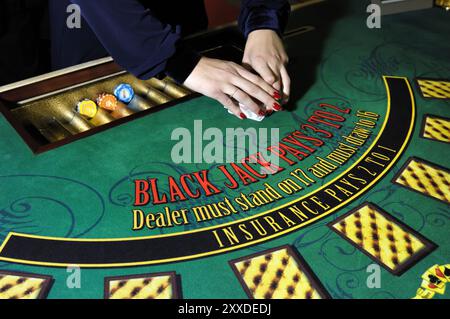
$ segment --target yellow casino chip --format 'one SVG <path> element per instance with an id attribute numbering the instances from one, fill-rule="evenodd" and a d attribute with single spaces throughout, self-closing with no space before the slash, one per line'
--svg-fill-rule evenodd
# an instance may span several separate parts
<path id="1" fill-rule="evenodd" d="M 84 99 L 77 104 L 76 111 L 80 114 L 85 116 L 89 118 L 91 118 L 95 117 L 98 111 L 98 107 L 96 103 L 93 101 L 88 99 Z"/>

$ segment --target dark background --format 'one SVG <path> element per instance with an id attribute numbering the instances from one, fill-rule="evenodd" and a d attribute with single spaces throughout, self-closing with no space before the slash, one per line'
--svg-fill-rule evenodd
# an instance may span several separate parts
<path id="1" fill-rule="evenodd" d="M 50 37 L 48 6 L 48 0 L 2 0 L 0 4 L 0 86 L 18 81 L 34 76 L 52 71 L 51 66 Z M 209 19 L 209 27 L 212 28 L 229 23 L 236 20 L 239 13 L 240 0 L 205 0 L 207 10 Z M 303 2 L 307 0 L 291 0 L 292 3 Z"/>

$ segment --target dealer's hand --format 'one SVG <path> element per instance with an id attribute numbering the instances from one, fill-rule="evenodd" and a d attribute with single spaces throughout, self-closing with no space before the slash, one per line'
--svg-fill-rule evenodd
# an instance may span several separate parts
<path id="1" fill-rule="evenodd" d="M 239 118 L 244 119 L 246 118 L 239 107 L 239 103 L 246 106 L 249 110 L 259 115 L 264 115 L 272 110 L 279 111 L 281 107 L 273 96 L 273 88 L 259 76 L 249 71 L 236 63 L 203 57 L 183 84 L 192 90 L 217 100 Z"/>
<path id="2" fill-rule="evenodd" d="M 283 101 L 286 102 L 289 98 L 291 81 L 286 66 L 289 60 L 283 44 L 280 38 L 276 32 L 272 30 L 255 30 L 249 34 L 246 46 L 243 60 L 243 64 L 255 71 L 268 83 L 277 91 L 283 93 Z"/>

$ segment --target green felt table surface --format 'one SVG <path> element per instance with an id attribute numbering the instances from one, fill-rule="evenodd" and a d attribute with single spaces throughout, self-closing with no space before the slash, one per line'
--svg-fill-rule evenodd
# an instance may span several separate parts
<path id="1" fill-rule="evenodd" d="M 179 232 L 230 221 L 226 219 L 203 225 L 197 224 L 165 230 L 145 230 L 134 232 L 131 228 L 131 213 L 133 194 L 132 179 L 152 176 L 162 178 L 211 168 L 211 164 L 173 164 L 170 152 L 175 143 L 171 138 L 172 131 L 180 126 L 193 130 L 194 120 L 202 120 L 204 128 L 215 127 L 222 129 L 238 127 L 279 128 L 282 135 L 295 129 L 306 120 L 317 103 L 324 102 L 377 112 L 384 118 L 387 100 L 382 75 L 406 76 L 412 84 L 415 77 L 450 78 L 449 14 L 441 10 L 435 9 L 383 17 L 381 30 L 366 28 L 367 15 L 363 5 L 353 3 L 351 11 L 327 23 L 317 18 L 305 21 L 292 20 L 292 26 L 308 23 L 317 29 L 285 40 L 292 61 L 289 68 L 293 83 L 291 100 L 286 111 L 277 113 L 260 123 L 239 120 L 231 116 L 213 99 L 200 97 L 39 155 L 34 155 L 4 118 L 0 118 L 0 242 L 11 232 L 70 238 L 113 238 L 146 236 L 170 232 Z M 66 287 L 67 269 L 0 262 L 0 270 L 22 271 L 51 275 L 56 279 L 48 298 L 103 298 L 103 277 L 175 270 L 181 277 L 183 296 L 187 298 L 247 298 L 228 263 L 230 260 L 285 244 L 293 245 L 302 255 L 333 298 L 411 298 L 421 283 L 420 275 L 434 264 L 450 263 L 449 209 L 446 204 L 412 192 L 391 183 L 393 177 L 410 156 L 417 156 L 445 167 L 449 166 L 449 145 L 431 141 L 419 137 L 423 114 L 431 114 L 450 117 L 450 101 L 422 99 L 417 88 L 413 86 L 417 110 L 416 124 L 412 140 L 397 164 L 375 187 L 344 208 L 318 222 L 284 236 L 249 247 L 216 256 L 167 264 L 133 267 L 82 270 L 81 289 L 70 289 Z M 366 269 L 373 261 L 329 229 L 326 224 L 366 201 L 374 202 L 438 245 L 437 249 L 399 277 L 381 269 L 381 289 L 369 289 L 366 284 L 367 274 Z M 239 215 L 250 216 L 293 200 L 296 194 L 271 205 Z M 314 155 L 321 156 L 329 153 L 338 141 L 332 141 L 325 147 Z M 225 189 L 226 196 L 238 196 L 242 190 Z M 264 182 L 275 182 L 287 176 L 286 171 Z M 261 186 L 260 182 L 245 188 L 246 193 Z M 312 156 L 300 164 L 306 166 L 315 162 Z M 322 181 L 327 182 L 337 176 L 338 171 Z M 343 129 L 348 131 L 353 125 L 348 121 Z M 192 206 L 197 202 L 189 200 L 183 206 Z M 219 180 L 220 176 L 212 174 L 211 180 Z M 147 211 L 161 208 L 148 206 Z M 169 205 L 175 210 L 180 204 Z M 448 294 L 435 298 L 449 298 Z M 309 190 L 320 187 L 319 183 Z M 203 199 L 204 203 L 214 199 Z"/>

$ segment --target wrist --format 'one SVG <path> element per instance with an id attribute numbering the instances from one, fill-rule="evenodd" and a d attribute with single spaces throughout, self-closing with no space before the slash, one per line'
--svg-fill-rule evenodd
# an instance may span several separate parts
<path id="1" fill-rule="evenodd" d="M 278 36 L 278 34 L 275 30 L 264 28 L 260 29 L 256 29 L 250 32 L 249 33 L 247 39 L 251 39 L 256 37 L 265 36 L 274 36 L 274 35 Z"/>
<path id="2" fill-rule="evenodd" d="M 264 7 L 257 7 L 252 9 L 247 18 L 243 26 L 244 36 L 248 37 L 252 32 L 260 30 L 271 30 L 275 32 L 281 37 L 284 27 L 280 18 L 277 10 L 272 9 L 268 9 Z"/>
<path id="3" fill-rule="evenodd" d="M 202 57 L 201 55 L 194 51 L 186 48 L 177 50 L 174 56 L 173 56 L 168 60 L 166 68 L 165 73 L 172 78 L 179 84 L 183 84 L 198 64 Z"/>

